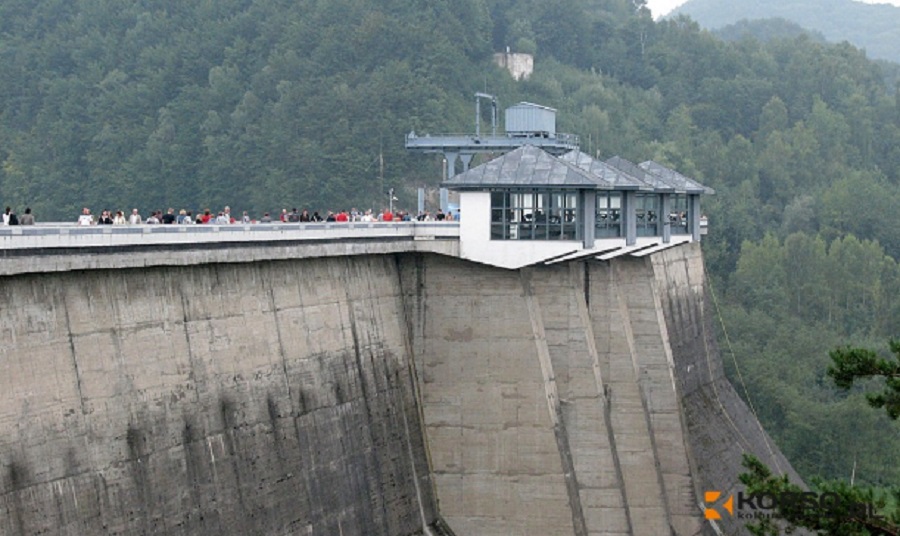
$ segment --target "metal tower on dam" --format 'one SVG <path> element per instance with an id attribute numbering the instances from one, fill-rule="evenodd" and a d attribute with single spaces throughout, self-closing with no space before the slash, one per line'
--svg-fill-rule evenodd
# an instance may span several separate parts
<path id="1" fill-rule="evenodd" d="M 560 155 L 579 148 L 579 138 L 572 134 L 556 133 L 556 109 L 532 103 L 522 102 L 507 108 L 505 112 L 505 135 L 497 135 L 498 119 L 496 97 L 485 93 L 475 93 L 475 134 L 458 134 L 418 135 L 411 131 L 406 137 L 405 145 L 408 150 L 424 153 L 441 153 L 447 161 L 447 175 L 444 179 L 456 176 L 456 160 L 460 160 L 462 164 L 462 171 L 467 171 L 475 155 L 481 153 L 504 153 L 526 144 L 534 145 L 553 155 Z M 481 100 L 489 100 L 491 107 L 491 133 L 488 137 L 481 134 Z"/>

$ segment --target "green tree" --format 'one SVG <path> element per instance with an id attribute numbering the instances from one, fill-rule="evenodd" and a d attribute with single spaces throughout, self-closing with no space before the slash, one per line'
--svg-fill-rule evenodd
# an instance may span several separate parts
<path id="1" fill-rule="evenodd" d="M 882 356 L 870 349 L 846 347 L 834 350 L 829 354 L 833 363 L 828 369 L 827 373 L 834 381 L 837 386 L 843 389 L 850 389 L 856 382 L 865 383 L 865 380 L 876 379 L 882 382 L 875 388 L 868 386 L 866 397 L 870 405 L 875 408 L 884 408 L 888 416 L 895 421 L 900 417 L 900 341 L 891 341 L 889 346 L 892 356 Z"/>
<path id="2" fill-rule="evenodd" d="M 824 321 L 827 316 L 827 297 L 821 292 L 826 286 L 827 249 L 825 241 L 818 236 L 810 236 L 804 233 L 795 233 L 787 237 L 784 242 L 785 285 L 790 302 L 790 307 L 793 314 L 811 321 Z"/>
<path id="3" fill-rule="evenodd" d="M 787 276 L 784 265 L 784 250 L 776 236 L 768 232 L 760 243 L 745 241 L 741 248 L 741 252 L 734 278 L 732 294 L 739 297 L 746 307 L 767 311 L 775 317 L 782 315 L 787 306 L 786 280 Z"/>
<path id="4" fill-rule="evenodd" d="M 739 476 L 741 481 L 747 488 L 745 493 L 773 497 L 777 515 L 748 525 L 752 533 L 759 536 L 776 536 L 800 527 L 811 530 L 824 536 L 861 536 L 878 535 L 895 536 L 900 534 L 900 486 L 893 486 L 885 493 L 877 493 L 871 488 L 854 486 L 841 481 L 815 481 L 816 492 L 810 495 L 810 500 L 801 500 L 807 490 L 789 481 L 787 475 L 777 477 L 763 464 L 752 455 L 745 455 L 743 465 L 748 471 Z M 857 383 L 865 383 L 866 399 L 871 407 L 884 409 L 891 420 L 900 419 L 900 341 L 890 341 L 891 356 L 885 357 L 870 349 L 847 347 L 838 348 L 829 353 L 832 363 L 826 373 L 840 389 L 849 390 Z M 825 509 L 820 499 L 826 492 L 837 499 L 829 501 L 830 508 Z M 892 495 L 893 503 L 889 503 L 887 495 Z M 873 385 L 872 380 L 878 380 L 877 386 Z"/>
<path id="5" fill-rule="evenodd" d="M 789 127 L 789 120 L 787 108 L 782 100 L 777 96 L 773 96 L 766 104 L 763 108 L 759 120 L 759 127 L 757 133 L 758 139 L 765 139 L 771 134 L 777 131 L 786 131 Z"/>
<path id="6" fill-rule="evenodd" d="M 745 453 L 742 465 L 748 470 L 740 476 L 740 480 L 747 488 L 747 494 L 765 495 L 773 499 L 777 516 L 760 520 L 748 525 L 750 532 L 757 536 L 778 536 L 792 533 L 799 527 L 811 530 L 822 536 L 895 536 L 900 534 L 900 508 L 895 508 L 885 514 L 870 515 L 869 506 L 873 506 L 876 511 L 883 512 L 887 504 L 885 497 L 878 495 L 871 489 L 850 486 L 842 482 L 820 482 L 817 491 L 805 500 L 806 489 L 789 481 L 787 475 L 775 476 L 768 467 L 751 455 Z M 826 509 L 821 504 L 821 496 L 827 493 L 837 497 Z M 900 487 L 893 491 L 896 498 L 900 498 Z"/>

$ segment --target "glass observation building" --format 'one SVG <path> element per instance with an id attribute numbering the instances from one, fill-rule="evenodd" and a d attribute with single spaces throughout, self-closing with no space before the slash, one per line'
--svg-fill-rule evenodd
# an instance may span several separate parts
<path id="1" fill-rule="evenodd" d="M 534 145 L 524 145 L 497 158 L 452 177 L 445 182 L 445 187 L 460 191 L 460 210 L 462 214 L 461 247 L 477 260 L 479 247 L 493 250 L 483 253 L 485 257 L 520 254 L 506 244 L 529 242 L 530 257 L 621 246 L 656 245 L 700 240 L 701 232 L 700 196 L 714 192 L 686 176 L 652 161 L 635 164 L 619 157 L 602 161 L 576 150 L 557 157 Z"/>

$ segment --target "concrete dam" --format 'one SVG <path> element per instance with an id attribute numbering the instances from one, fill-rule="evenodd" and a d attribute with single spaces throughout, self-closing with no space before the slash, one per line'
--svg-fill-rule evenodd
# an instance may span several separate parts
<path id="1" fill-rule="evenodd" d="M 323 238 L 319 241 L 268 237 L 261 241 L 165 241 L 161 243 L 84 245 L 79 237 L 40 238 L 33 249 L 3 248 L 0 257 L 0 535 L 441 535 L 676 535 L 746 533 L 742 521 L 727 517 L 714 523 L 704 519 L 704 490 L 737 491 L 741 453 L 752 452 L 771 467 L 796 475 L 725 378 L 712 329 L 700 243 L 678 244 L 642 257 L 624 255 L 607 260 L 579 259 L 505 270 L 459 258 L 458 238 L 417 230 L 401 236 Z"/>

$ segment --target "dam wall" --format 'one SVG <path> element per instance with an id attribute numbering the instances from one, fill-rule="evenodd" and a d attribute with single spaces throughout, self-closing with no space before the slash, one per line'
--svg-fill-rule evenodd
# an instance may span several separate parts
<path id="1" fill-rule="evenodd" d="M 406 336 L 401 314 L 401 293 L 393 256 L 375 255 L 306 260 L 25 274 L 0 278 L 0 501 L 0 535 L 199 534 L 418 535 L 436 516 Z"/>
<path id="2" fill-rule="evenodd" d="M 375 536 L 438 535 L 485 536 L 747 534 L 742 520 L 724 519 L 714 526 L 703 517 L 703 491 L 737 492 L 741 454 L 751 452 L 775 469 L 797 476 L 725 378 L 714 338 L 700 244 L 680 245 L 642 257 L 623 256 L 609 261 L 575 261 L 507 270 L 440 254 L 454 245 L 438 240 L 411 240 L 382 248 L 373 241 L 261 244 L 230 252 L 223 246 L 154 256 L 152 251 L 96 250 L 79 261 L 58 252 L 46 270 L 40 270 L 39 253 L 16 255 L 13 273 L 0 277 L 0 535 L 174 534 Z"/>
<path id="3" fill-rule="evenodd" d="M 621 257 L 608 262 L 569 262 L 510 271 L 431 255 L 402 257 L 401 274 L 435 489 L 441 515 L 457 534 L 488 536 L 566 534 L 577 535 L 748 534 L 743 520 L 727 519 L 715 525 L 704 519 L 704 490 L 738 491 L 742 453 L 753 453 L 774 468 L 799 479 L 725 378 L 712 330 L 699 243 L 674 247 L 643 258 Z"/>
<path id="4" fill-rule="evenodd" d="M 407 296 L 407 310 L 421 311 L 416 358 L 434 481 L 442 515 L 458 534 L 501 535 L 573 534 L 578 535 L 696 534 L 702 530 L 702 516 L 696 501 L 672 365 L 653 288 L 652 273 L 640 269 L 646 260 L 587 263 L 576 262 L 511 271 L 429 258 L 404 272 L 406 280 L 418 278 L 420 293 Z"/>
<path id="5" fill-rule="evenodd" d="M 769 467 L 775 474 L 788 476 L 792 482 L 802 484 L 802 480 L 725 376 L 721 354 L 716 341 L 714 324 L 718 316 L 705 277 L 702 254 L 697 244 L 663 251 L 650 257 L 643 266 L 659 297 L 659 310 L 664 318 L 669 347 L 673 357 L 676 385 L 689 446 L 695 485 L 700 501 L 704 490 L 719 490 L 726 496 L 744 490 L 736 476 L 744 471 L 741 464 L 743 454 L 752 454 Z M 747 534 L 746 521 L 730 516 L 724 516 L 717 524 L 723 534 Z"/>

